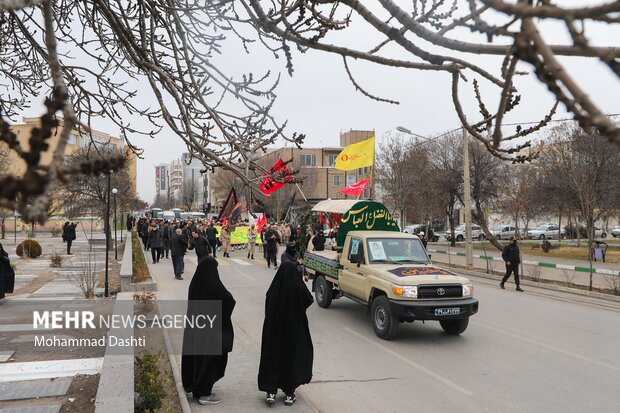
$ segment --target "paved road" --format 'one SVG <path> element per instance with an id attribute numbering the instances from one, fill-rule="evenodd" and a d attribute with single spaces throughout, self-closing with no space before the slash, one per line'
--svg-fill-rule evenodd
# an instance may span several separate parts
<path id="1" fill-rule="evenodd" d="M 499 289 L 492 281 L 476 279 L 476 296 L 481 300 L 480 310 L 462 336 L 454 337 L 444 334 L 437 322 L 402 324 L 397 339 L 388 343 L 374 336 L 367 314 L 361 306 L 346 299 L 335 300 L 329 310 L 313 305 L 308 313 L 315 350 L 314 376 L 311 384 L 301 387 L 299 392 L 310 406 L 320 412 L 426 412 L 430 411 L 445 412 L 620 412 L 620 304 L 530 287 L 525 293 Z M 242 355 L 237 347 L 229 358 L 258 358 L 265 294 L 275 270 L 268 270 L 263 260 L 246 261 L 241 252 L 232 252 L 232 259 L 219 258 L 221 278 L 238 301 L 232 318 L 245 348 Z M 160 286 L 160 296 L 167 298 L 184 298 L 195 266 L 195 258 L 190 254 L 184 281 L 173 281 L 169 262 L 153 266 L 156 278 L 167 277 Z M 260 410 L 260 394 L 246 383 L 243 388 L 227 390 L 243 396 L 219 405 L 222 411 L 238 411 L 239 399 L 252 398 L 252 409 Z M 259 364 L 257 360 L 243 361 L 250 384 L 255 382 L 256 373 L 251 367 Z M 192 411 L 201 411 L 199 406 L 192 402 Z M 242 386 L 228 381 L 225 386 Z"/>

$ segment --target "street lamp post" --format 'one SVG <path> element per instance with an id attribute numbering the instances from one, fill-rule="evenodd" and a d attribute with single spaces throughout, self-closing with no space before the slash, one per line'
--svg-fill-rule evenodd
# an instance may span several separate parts
<path id="1" fill-rule="evenodd" d="M 105 223 L 106 254 L 105 259 L 105 270 L 104 293 L 104 297 L 109 297 L 109 260 L 110 238 L 110 227 L 109 222 L 110 208 L 111 186 L 111 170 L 107 174 L 107 189 Z"/>
<path id="2" fill-rule="evenodd" d="M 115 256 L 115 260 L 118 260 L 117 235 L 117 216 L 116 214 L 117 210 L 116 201 L 116 197 L 118 190 L 115 188 L 112 189 L 112 193 L 114 196 L 114 238 Z"/>

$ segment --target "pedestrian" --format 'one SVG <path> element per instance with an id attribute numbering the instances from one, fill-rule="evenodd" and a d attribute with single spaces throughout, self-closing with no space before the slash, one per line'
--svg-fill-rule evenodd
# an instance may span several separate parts
<path id="1" fill-rule="evenodd" d="M 524 292 L 524 290 L 520 288 L 520 283 L 518 269 L 519 271 L 520 257 L 520 251 L 518 246 L 516 236 L 511 236 L 509 244 L 505 246 L 502 253 L 502 257 L 505 262 L 506 266 L 506 272 L 500 283 L 500 287 L 504 290 L 505 286 L 503 286 L 513 272 L 514 276 L 516 287 L 516 291 Z"/>
<path id="2" fill-rule="evenodd" d="M 259 252 L 262 252 L 265 259 L 267 259 L 267 254 L 266 243 L 265 234 L 267 229 L 264 225 L 259 234 L 261 242 L 259 246 Z"/>
<path id="3" fill-rule="evenodd" d="M 223 253 L 223 257 L 230 257 L 229 252 L 231 235 L 230 232 L 228 225 L 223 225 L 222 230 L 220 237 L 222 244 Z"/>
<path id="4" fill-rule="evenodd" d="M 305 310 L 314 302 L 312 296 L 298 274 L 295 264 L 290 262 L 284 262 L 277 272 L 266 294 L 265 311 L 265 317 L 262 333 L 261 355 L 258 379 L 258 389 L 267 393 L 266 402 L 271 405 L 275 403 L 275 399 L 278 389 L 282 389 L 286 396 L 284 405 L 291 406 L 296 400 L 295 391 L 298 386 L 310 382 L 312 378 L 313 354 L 313 346 Z"/>
<path id="5" fill-rule="evenodd" d="M 163 231 L 159 227 L 156 221 L 154 221 L 149 232 L 147 245 L 150 245 L 151 253 L 153 264 L 158 263 L 162 255 L 163 245 Z"/>
<path id="6" fill-rule="evenodd" d="M 248 252 L 247 257 L 249 259 L 254 259 L 254 254 L 257 236 L 258 235 L 256 231 L 255 226 L 253 223 L 248 230 L 247 233 L 247 237 L 248 241 L 247 248 Z"/>
<path id="7" fill-rule="evenodd" d="M 324 235 L 322 230 L 319 230 L 318 234 L 313 237 L 312 242 L 314 249 L 314 251 L 324 251 L 324 250 L 326 239 Z"/>
<path id="8" fill-rule="evenodd" d="M 4 249 L 0 242 L 0 299 L 4 298 L 6 293 L 13 293 L 14 289 L 15 279 L 15 273 L 13 268 L 10 262 L 9 255 Z"/>
<path id="9" fill-rule="evenodd" d="M 234 332 L 231 317 L 236 302 L 231 294 L 221 282 L 217 268 L 218 264 L 214 258 L 208 257 L 199 263 L 189 287 L 187 318 L 196 320 L 210 316 L 200 309 L 202 301 L 217 301 L 221 303 L 221 332 L 222 346 L 221 353 L 217 355 L 204 355 L 204 335 L 200 328 L 189 328 L 184 330 L 181 366 L 183 387 L 187 393 L 192 393 L 193 397 L 202 405 L 211 405 L 220 403 L 222 401 L 212 392 L 214 383 L 224 377 L 228 359 L 228 354 L 233 350 Z"/>
<path id="10" fill-rule="evenodd" d="M 163 247 L 162 258 L 165 253 L 165 258 L 169 260 L 169 254 L 171 242 L 171 238 L 173 237 L 174 233 L 173 229 L 170 225 L 168 221 L 165 221 L 162 230 L 162 235 Z"/>
<path id="11" fill-rule="evenodd" d="M 194 250 L 195 249 L 197 257 L 197 261 L 199 264 L 201 260 L 211 254 L 210 246 L 206 238 L 201 235 L 199 230 L 197 228 L 192 231 L 192 240 L 191 238 L 190 243 L 189 250 Z"/>
<path id="12" fill-rule="evenodd" d="M 149 224 L 149 220 L 145 219 L 142 226 L 140 234 L 141 239 L 142 239 L 145 250 L 147 251 L 149 250 L 148 241 Z"/>
<path id="13" fill-rule="evenodd" d="M 264 237 L 266 244 L 265 246 L 267 263 L 269 269 L 272 263 L 273 263 L 275 269 L 279 268 L 278 267 L 277 260 L 277 254 L 278 246 L 281 242 L 281 241 L 273 223 L 270 227 L 266 232 Z"/>
<path id="14" fill-rule="evenodd" d="M 218 243 L 217 236 L 218 232 L 216 228 L 214 227 L 214 223 L 211 221 L 207 229 L 205 230 L 206 234 L 207 241 L 209 242 L 211 249 L 213 253 L 213 257 L 216 258 L 216 254 Z"/>
<path id="15" fill-rule="evenodd" d="M 175 279 L 183 280 L 182 274 L 184 273 L 184 256 L 186 252 L 188 246 L 188 242 L 183 233 L 182 229 L 178 228 L 175 233 L 171 240 L 171 254 L 173 267 L 174 271 Z"/>
<path id="16" fill-rule="evenodd" d="M 133 220 L 131 214 L 128 214 L 126 220 L 126 222 L 127 232 L 130 233 L 133 227 Z"/>
<path id="17" fill-rule="evenodd" d="M 428 239 L 423 231 L 420 231 L 419 236 L 420 239 L 425 249 L 427 248 Z"/>
<path id="18" fill-rule="evenodd" d="M 282 241 L 284 245 L 286 245 L 290 242 L 289 241 L 291 234 L 291 229 L 289 224 L 287 223 L 286 222 L 283 226 L 282 231 Z"/>
<path id="19" fill-rule="evenodd" d="M 308 281 L 308 276 L 306 275 L 303 258 L 301 256 L 294 242 L 289 242 L 286 247 L 285 251 L 281 254 L 281 263 L 288 262 L 292 262 L 296 264 L 299 276 L 305 280 L 303 281 Z"/>
<path id="20" fill-rule="evenodd" d="M 76 238 L 76 224 L 71 222 L 66 222 L 63 228 L 63 231 L 62 238 L 67 244 L 67 255 L 72 255 L 71 250 L 72 243 Z"/>

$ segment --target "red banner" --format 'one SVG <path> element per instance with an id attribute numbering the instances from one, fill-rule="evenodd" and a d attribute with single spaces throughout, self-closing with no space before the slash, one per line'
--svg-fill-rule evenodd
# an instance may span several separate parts
<path id="1" fill-rule="evenodd" d="M 366 179 L 350 185 L 346 187 L 339 191 L 340 192 L 345 194 L 354 196 L 358 197 L 361 195 L 368 185 L 370 181 L 370 179 Z"/>
<path id="2" fill-rule="evenodd" d="M 261 192 L 265 195 L 269 195 L 283 187 L 286 184 L 283 182 L 277 182 L 271 177 L 265 174 L 259 185 Z M 280 175 L 284 181 L 293 180 L 292 176 L 290 176 L 290 172 L 283 160 L 279 159 L 269 170 L 270 174 Z"/>

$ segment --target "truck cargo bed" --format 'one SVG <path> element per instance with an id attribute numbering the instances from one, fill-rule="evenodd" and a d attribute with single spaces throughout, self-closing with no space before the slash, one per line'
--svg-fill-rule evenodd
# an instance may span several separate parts
<path id="1" fill-rule="evenodd" d="M 338 253 L 335 251 L 329 251 L 307 251 L 304 255 L 304 263 L 307 269 L 313 270 L 316 272 L 327 275 L 334 278 L 338 278 L 338 270 L 340 269 L 340 265 L 338 261 Z"/>

